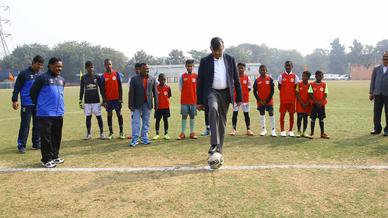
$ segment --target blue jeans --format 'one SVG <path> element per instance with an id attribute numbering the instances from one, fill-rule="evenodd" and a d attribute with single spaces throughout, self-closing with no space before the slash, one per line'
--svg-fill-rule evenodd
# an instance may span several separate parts
<path id="1" fill-rule="evenodd" d="M 29 133 L 30 125 L 31 117 L 33 121 L 32 136 L 32 146 L 37 148 L 40 147 L 40 142 L 39 129 L 36 116 L 36 107 L 32 106 L 21 106 L 21 119 L 17 144 L 18 142 L 18 148 L 26 147 L 26 145 Z"/>
<path id="2" fill-rule="evenodd" d="M 132 124 L 132 139 L 133 141 L 137 141 L 140 133 L 143 140 L 147 140 L 148 138 L 148 133 L 150 125 L 150 111 L 151 111 L 148 107 L 147 103 L 144 103 L 141 107 L 140 109 L 136 109 L 133 113 Z M 142 122 L 141 126 L 140 125 L 140 121 L 142 121 Z M 141 128 L 141 130 L 140 131 L 140 126 Z"/>

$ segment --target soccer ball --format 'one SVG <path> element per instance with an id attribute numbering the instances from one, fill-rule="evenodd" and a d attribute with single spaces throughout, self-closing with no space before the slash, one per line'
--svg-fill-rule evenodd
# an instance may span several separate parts
<path id="1" fill-rule="evenodd" d="M 208 165 L 209 165 L 211 169 L 218 169 L 222 166 L 224 162 L 223 155 L 220 153 L 216 152 L 210 155 L 209 156 L 208 161 Z"/>

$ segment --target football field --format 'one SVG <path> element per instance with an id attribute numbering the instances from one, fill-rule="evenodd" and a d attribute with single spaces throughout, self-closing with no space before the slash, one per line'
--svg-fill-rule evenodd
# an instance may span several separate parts
<path id="1" fill-rule="evenodd" d="M 179 95 L 177 84 L 170 84 L 172 88 L 170 127 L 169 134 L 173 139 L 153 141 L 151 145 L 139 145 L 134 148 L 128 148 L 129 140 L 119 140 L 118 135 L 117 117 L 113 117 L 115 140 L 99 140 L 97 121 L 93 117 L 92 122 L 94 139 L 87 141 L 82 140 L 86 133 L 84 112 L 78 107 L 79 86 L 65 88 L 65 101 L 66 111 L 64 119 L 63 137 L 60 154 L 66 162 L 53 171 L 41 171 L 40 151 L 32 150 L 30 136 L 26 154 L 19 154 L 15 148 L 20 119 L 20 111 L 14 111 L 11 106 L 11 90 L 0 90 L 0 213 L 0 217 L 133 217 L 143 216 L 164 217 L 212 217 L 216 216 L 239 217 L 281 217 L 285 216 L 300 217 L 388 217 L 388 137 L 371 136 L 373 103 L 368 100 L 369 81 L 328 81 L 329 93 L 326 111 L 325 128 L 331 139 L 314 139 L 259 136 L 259 114 L 255 107 L 255 100 L 251 92 L 251 126 L 255 136 L 245 136 L 245 126 L 243 114 L 239 113 L 237 136 L 226 136 L 224 148 L 224 170 L 211 171 L 206 168 L 209 137 L 200 137 L 196 140 L 187 139 L 182 141 L 174 140 L 180 132 Z M 127 107 L 127 87 L 124 87 L 124 132 L 130 133 L 130 113 Z M 199 112 L 196 118 L 196 131 L 199 135 L 204 129 L 204 112 Z M 276 119 L 278 128 L 278 91 L 274 100 Z M 231 107 L 229 107 L 227 133 L 231 132 Z M 151 122 L 150 139 L 154 136 L 154 118 Z M 106 112 L 103 116 L 105 131 L 107 135 Z M 319 134 L 319 126 L 317 122 L 315 132 Z M 270 125 L 267 118 L 267 130 Z"/>

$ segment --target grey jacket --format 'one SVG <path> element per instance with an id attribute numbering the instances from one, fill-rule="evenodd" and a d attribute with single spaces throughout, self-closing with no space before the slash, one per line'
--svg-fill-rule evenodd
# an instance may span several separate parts
<path id="1" fill-rule="evenodd" d="M 381 65 L 379 66 L 374 68 L 371 79 L 370 88 L 369 94 L 378 95 L 382 94 L 384 96 L 388 96 L 388 70 L 384 75 L 383 69 L 383 65 Z"/>
<path id="2" fill-rule="evenodd" d="M 146 92 L 147 102 L 144 101 L 144 92 L 143 81 L 140 75 L 135 75 L 137 76 L 132 77 L 130 83 L 129 95 L 128 100 L 128 106 L 137 109 L 141 109 L 141 106 L 145 103 L 147 103 L 149 109 L 156 108 L 157 108 L 158 103 L 157 94 L 157 87 L 155 78 L 151 76 L 148 77 L 147 83 L 147 87 Z"/>

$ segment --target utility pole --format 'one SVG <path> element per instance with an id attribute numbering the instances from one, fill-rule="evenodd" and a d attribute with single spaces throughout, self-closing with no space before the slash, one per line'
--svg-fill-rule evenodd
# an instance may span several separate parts
<path id="1" fill-rule="evenodd" d="M 6 40 L 6 38 L 11 37 L 11 34 L 5 32 L 4 28 L 4 24 L 9 24 L 10 22 L 11 21 L 4 16 L 3 17 L 4 12 L 8 12 L 9 14 L 10 8 L 10 7 L 1 2 L 0 3 L 0 58 L 4 58 L 6 56 L 10 54 Z"/>

